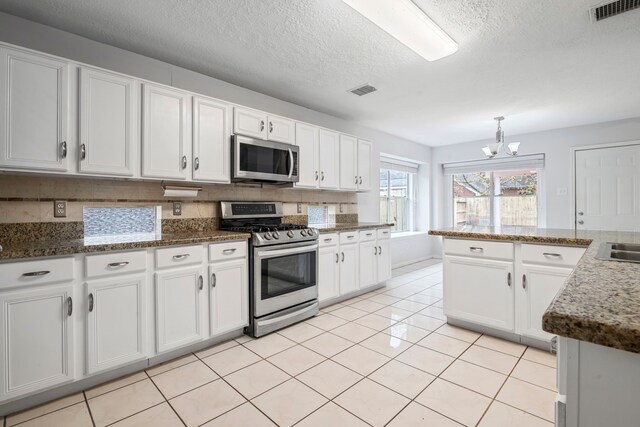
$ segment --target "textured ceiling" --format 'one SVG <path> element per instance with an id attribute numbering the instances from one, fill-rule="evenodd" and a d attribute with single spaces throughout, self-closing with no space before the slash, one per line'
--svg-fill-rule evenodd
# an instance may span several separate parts
<path id="1" fill-rule="evenodd" d="M 640 116 L 640 9 L 592 25 L 587 9 L 601 0 L 464 0 L 413 0 L 460 45 L 458 53 L 436 62 L 427 62 L 338 0 L 0 0 L 0 10 L 206 74 L 247 88 L 431 146 L 490 138 L 496 129 L 492 117 L 504 114 L 506 135 Z M 345 91 L 366 82 L 378 87 L 378 91 L 360 98 Z"/>

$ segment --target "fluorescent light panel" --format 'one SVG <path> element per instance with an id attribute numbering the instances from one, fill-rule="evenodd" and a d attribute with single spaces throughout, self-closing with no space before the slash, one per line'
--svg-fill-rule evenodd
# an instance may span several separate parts
<path id="1" fill-rule="evenodd" d="M 434 61 L 455 53 L 458 49 L 457 43 L 452 39 L 417 6 L 410 0 L 341 0 L 369 20 L 428 61 Z"/>

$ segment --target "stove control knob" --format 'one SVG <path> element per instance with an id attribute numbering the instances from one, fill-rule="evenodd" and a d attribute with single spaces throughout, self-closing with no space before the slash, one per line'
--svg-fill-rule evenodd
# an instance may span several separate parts
<path id="1" fill-rule="evenodd" d="M 272 237 L 277 240 L 280 238 L 280 234 L 276 231 L 275 231 L 271 233 Z"/>
<path id="2" fill-rule="evenodd" d="M 266 232 L 268 233 L 264 233 L 264 238 L 267 240 L 271 240 L 271 238 L 272 238 L 270 233 Z"/>
<path id="3" fill-rule="evenodd" d="M 316 230 L 312 228 L 309 228 L 307 231 L 308 236 L 312 236 L 316 234 Z"/>
<path id="4" fill-rule="evenodd" d="M 290 238 L 293 238 L 294 236 L 294 232 L 290 230 L 287 232 L 287 236 Z"/>
<path id="5" fill-rule="evenodd" d="M 301 229 L 300 232 L 301 236 L 306 236 L 307 234 L 306 229 Z"/>

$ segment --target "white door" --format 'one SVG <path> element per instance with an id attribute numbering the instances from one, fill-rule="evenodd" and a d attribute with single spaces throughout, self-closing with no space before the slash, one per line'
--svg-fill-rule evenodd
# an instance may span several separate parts
<path id="1" fill-rule="evenodd" d="M 68 111 L 67 98 L 68 74 L 67 63 L 43 56 L 5 48 L 0 48 L 0 142 L 0 166 L 11 168 L 52 171 L 67 171 L 67 129 Z"/>
<path id="2" fill-rule="evenodd" d="M 569 268 L 522 264 L 522 276 L 518 278 L 518 283 L 516 292 L 519 334 L 538 339 L 548 341 L 554 336 L 542 330 L 542 316 L 573 270 Z"/>
<path id="3" fill-rule="evenodd" d="M 575 157 L 576 201 L 576 229 L 635 231 L 640 231 L 640 141 L 638 144 L 625 146 L 583 150 L 576 151 Z"/>
<path id="4" fill-rule="evenodd" d="M 372 150 L 372 146 L 371 142 L 363 140 L 358 140 L 357 160 L 358 178 L 358 191 L 367 191 L 371 190 L 372 168 L 371 164 Z"/>
<path id="5" fill-rule="evenodd" d="M 339 173 L 340 179 L 339 184 L 341 190 L 357 190 L 357 186 L 359 179 L 357 172 L 357 139 L 351 136 L 340 134 L 340 149 L 339 153 L 340 163 L 340 168 Z"/>
<path id="6" fill-rule="evenodd" d="M 363 288 L 371 286 L 377 283 L 377 255 L 378 249 L 377 242 L 374 240 L 368 241 L 360 242 L 359 246 L 359 287 Z"/>
<path id="7" fill-rule="evenodd" d="M 319 168 L 320 174 L 319 183 L 319 187 L 323 189 L 338 189 L 339 181 L 339 134 L 335 132 L 324 129 L 320 129 L 319 136 L 319 141 L 318 145 L 319 149 Z"/>
<path id="8" fill-rule="evenodd" d="M 208 98 L 193 96 L 193 177 L 195 181 L 201 181 L 225 183 L 230 183 L 230 147 L 229 108 L 228 104 Z"/>
<path id="9" fill-rule="evenodd" d="M 0 293 L 1 316 L 0 321 L 0 385 L 0 400 L 42 389 L 72 380 L 74 376 L 73 366 L 73 320 L 74 302 L 72 299 L 73 285 L 59 286 L 49 285 L 41 288 Z"/>
<path id="10" fill-rule="evenodd" d="M 136 132 L 138 115 L 137 102 L 138 87 L 136 82 L 132 79 L 109 73 L 90 69 L 80 68 L 80 92 L 79 96 L 80 110 L 79 171 L 85 173 L 91 173 L 122 176 L 132 176 L 134 172 L 133 168 L 134 160 L 134 149 L 139 143 Z"/>
<path id="11" fill-rule="evenodd" d="M 135 276 L 126 276 L 87 283 L 87 373 L 93 373 L 121 365 L 147 357 L 146 346 L 146 305 L 145 274 Z"/>
<path id="12" fill-rule="evenodd" d="M 251 137 L 262 139 L 267 139 L 267 118 L 266 114 L 260 111 L 250 109 L 235 107 L 234 110 L 234 133 Z"/>
<path id="13" fill-rule="evenodd" d="M 391 240 L 387 238 L 388 239 L 377 239 L 378 246 L 377 259 L 377 284 L 385 281 L 391 279 L 392 275 L 391 262 L 391 255 L 390 246 Z"/>
<path id="14" fill-rule="evenodd" d="M 184 92 L 144 83 L 143 98 L 142 131 L 142 175 L 146 177 L 178 179 L 182 180 L 187 178 L 190 157 L 187 151 L 187 118 L 189 103 L 189 95 Z"/>
<path id="15" fill-rule="evenodd" d="M 340 255 L 337 246 L 327 246 L 319 248 L 318 283 L 318 298 L 320 302 L 339 296 L 340 292 L 339 274 L 340 260 Z"/>
<path id="16" fill-rule="evenodd" d="M 209 268 L 210 300 L 210 332 L 212 336 L 238 329 L 248 325 L 248 311 L 249 305 L 247 272 L 248 268 L 246 259 L 238 259 L 229 261 L 212 264 Z"/>
<path id="17" fill-rule="evenodd" d="M 268 139 L 275 141 L 292 144 L 295 144 L 295 122 L 291 120 L 276 116 L 268 116 Z"/>
<path id="18" fill-rule="evenodd" d="M 298 167 L 299 175 L 299 180 L 295 185 L 296 187 L 309 188 L 317 188 L 319 181 L 319 171 L 318 146 L 319 130 L 317 127 L 300 123 L 296 123 L 296 144 L 299 148 L 299 163 Z"/>
<path id="19" fill-rule="evenodd" d="M 156 274 L 156 318 L 157 352 L 163 352 L 202 340 L 205 333 L 202 320 L 206 301 L 205 294 L 203 272 L 200 267 L 169 270 Z"/>
<path id="20" fill-rule="evenodd" d="M 359 252 L 358 243 L 353 244 L 340 245 L 340 266 L 339 270 L 340 284 L 340 295 L 351 293 L 359 289 Z"/>
<path id="21" fill-rule="evenodd" d="M 483 259 L 477 259 L 447 255 L 444 260 L 444 275 L 446 285 L 444 291 L 444 310 L 446 315 L 459 319 L 510 332 L 514 332 L 514 289 L 513 264 L 509 262 Z"/>

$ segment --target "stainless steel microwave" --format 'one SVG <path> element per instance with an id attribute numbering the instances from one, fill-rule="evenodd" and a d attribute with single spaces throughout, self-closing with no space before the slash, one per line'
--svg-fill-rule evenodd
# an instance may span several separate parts
<path id="1" fill-rule="evenodd" d="M 298 168 L 299 160 L 299 147 L 291 144 L 256 139 L 233 134 L 232 141 L 232 182 L 261 182 L 275 184 L 285 184 L 298 182 L 299 178 Z"/>

